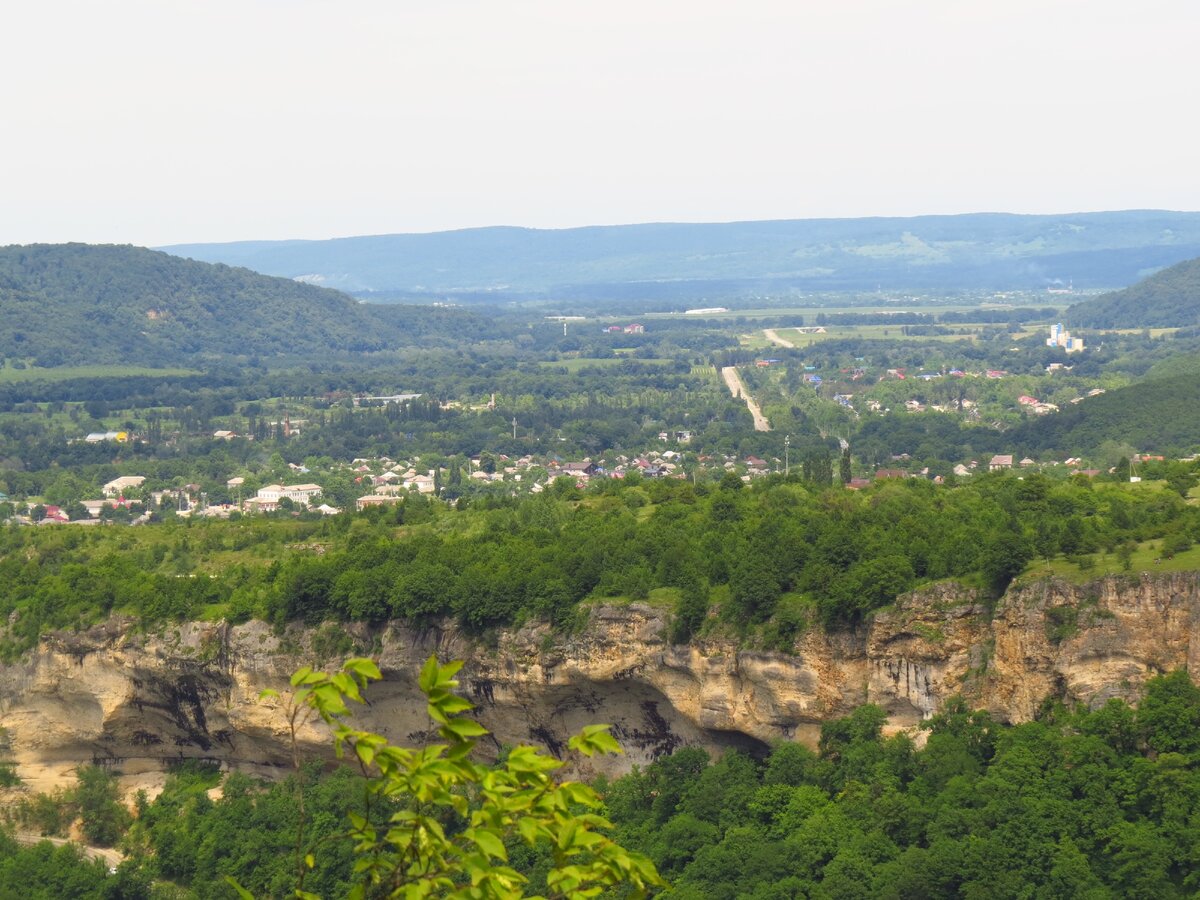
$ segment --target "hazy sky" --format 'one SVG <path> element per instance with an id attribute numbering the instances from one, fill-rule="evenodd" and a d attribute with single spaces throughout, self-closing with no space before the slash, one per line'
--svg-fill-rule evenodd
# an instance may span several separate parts
<path id="1" fill-rule="evenodd" d="M 1132 208 L 1200 209 L 1200 4 L 1190 0 L 673 0 L 426 0 L 55 0 L 6 5 L 0 49 L 0 243 L 70 240 L 150 244 L 423 231 L 491 224 L 551 227 L 598 223 L 917 214 L 987 210 L 1042 212 Z"/>

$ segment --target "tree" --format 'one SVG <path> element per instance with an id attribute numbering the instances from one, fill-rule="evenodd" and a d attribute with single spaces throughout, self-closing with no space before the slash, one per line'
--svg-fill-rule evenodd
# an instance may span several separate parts
<path id="1" fill-rule="evenodd" d="M 621 884 L 624 896 L 644 897 L 652 886 L 665 886 L 649 858 L 626 850 L 604 834 L 613 827 L 598 811 L 603 803 L 592 788 L 577 782 L 556 782 L 550 775 L 563 764 L 529 746 L 514 747 L 496 767 L 472 761 L 476 740 L 488 732 L 465 714 L 473 705 L 454 693 L 460 661 L 443 666 L 432 655 L 422 669 L 418 683 L 427 700 L 427 709 L 443 742 L 412 749 L 393 745 L 385 737 L 348 726 L 348 700 L 363 703 L 362 689 L 382 675 L 370 659 L 350 659 L 340 672 L 332 675 L 302 667 L 290 680 L 295 691 L 286 706 L 293 733 L 315 713 L 333 729 L 336 755 L 341 758 L 349 752 L 369 775 L 367 795 L 387 798 L 400 805 L 383 832 L 370 823 L 369 816 L 351 812 L 349 833 L 357 860 L 354 870 L 366 879 L 352 890 L 351 897 L 521 898 L 528 880 L 509 865 L 509 846 L 516 840 L 548 854 L 553 862 L 545 879 L 550 897 L 585 898 Z M 621 751 L 605 725 L 593 725 L 569 740 L 569 749 L 588 757 Z M 297 898 L 315 898 L 304 890 L 305 875 L 315 864 L 310 854 L 298 866 Z M 250 894 L 235 884 L 243 899 Z"/>
<path id="2" fill-rule="evenodd" d="M 81 767 L 77 773 L 77 785 L 74 790 L 73 797 L 83 823 L 83 833 L 90 843 L 104 846 L 113 846 L 129 824 L 130 814 L 120 802 L 120 793 L 115 778 L 99 766 Z"/>

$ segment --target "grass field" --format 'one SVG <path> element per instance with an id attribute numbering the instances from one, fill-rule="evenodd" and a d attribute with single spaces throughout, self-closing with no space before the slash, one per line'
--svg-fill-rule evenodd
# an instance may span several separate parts
<path id="1" fill-rule="evenodd" d="M 930 341 L 941 342 L 976 341 L 982 329 L 989 326 L 976 323 L 963 323 L 948 327 L 966 330 L 968 334 L 928 335 L 905 335 L 900 324 L 845 326 L 827 326 L 824 334 L 802 334 L 795 328 L 783 327 L 774 329 L 779 337 L 794 344 L 798 348 L 805 348 L 823 341 L 854 338 L 867 340 Z M 775 346 L 759 334 L 742 337 L 743 345 L 748 347 Z M 1013 340 L 1022 340 L 1042 333 L 1044 329 L 1038 326 L 1026 328 L 1019 334 L 1013 335 Z"/>
<path id="2" fill-rule="evenodd" d="M 673 359 L 661 358 L 638 359 L 632 358 L 573 358 L 564 360 L 550 361 L 541 361 L 538 365 L 544 368 L 562 368 L 573 373 L 585 368 L 599 367 L 603 368 L 623 365 L 631 362 L 652 365 L 665 365 L 673 363 Z"/>
<path id="3" fill-rule="evenodd" d="M 1024 571 L 1022 578 L 1054 575 L 1075 583 L 1082 583 L 1102 576 L 1114 574 L 1128 574 L 1120 560 L 1115 553 L 1092 554 L 1094 566 L 1091 570 L 1082 569 L 1076 564 L 1059 557 L 1048 563 L 1043 559 L 1039 559 Z M 1163 557 L 1161 551 L 1162 539 L 1141 543 L 1132 554 L 1129 573 L 1146 572 L 1171 572 L 1200 571 L 1200 544 L 1169 559 Z"/>
<path id="4" fill-rule="evenodd" d="M 788 316 L 803 316 L 807 324 L 819 314 L 868 314 L 914 312 L 936 314 L 944 312 L 975 310 L 980 308 L 977 304 L 928 306 L 917 304 L 887 304 L 875 306 L 822 306 L 739 309 L 730 309 L 724 312 L 692 316 L 671 312 L 641 314 L 641 318 L 678 318 L 686 320 L 753 318 L 760 318 Z"/>
<path id="5" fill-rule="evenodd" d="M 175 377 L 201 374 L 196 370 L 177 368 L 159 369 L 131 366 L 117 366 L 97 365 L 89 366 L 50 368 L 34 368 L 16 369 L 9 367 L 0 368 L 0 383 L 16 383 L 28 381 L 61 381 L 73 379 L 86 379 L 143 376 L 162 377 Z"/>

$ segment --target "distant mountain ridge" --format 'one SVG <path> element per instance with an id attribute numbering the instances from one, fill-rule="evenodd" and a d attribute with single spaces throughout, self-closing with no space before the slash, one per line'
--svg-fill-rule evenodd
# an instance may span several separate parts
<path id="1" fill-rule="evenodd" d="M 27 361 L 46 367 L 83 364 L 184 365 L 255 356 L 302 356 L 308 353 L 355 352 L 385 349 L 403 337 L 400 327 L 380 316 L 379 311 L 338 292 L 238 268 L 186 260 L 164 253 L 130 246 L 67 244 L 0 247 L 0 359 Z"/>
<path id="2" fill-rule="evenodd" d="M 953 289 L 1035 289 L 1072 283 L 1079 288 L 1127 286 L 1150 272 L 1200 254 L 1200 212 L 1124 211 L 1060 215 L 976 214 L 903 218 L 814 219 L 704 224 L 642 224 L 545 230 L 511 227 L 492 227 L 422 234 L 398 234 L 311 241 L 268 241 L 175 245 L 161 249 L 180 256 L 249 267 L 254 270 L 352 291 L 423 295 L 450 294 L 648 297 L 793 290 Z"/>
<path id="3" fill-rule="evenodd" d="M 1189 259 L 1152 275 L 1123 290 L 1110 293 L 1075 304 L 1064 313 L 1071 323 L 1082 327 L 1103 328 L 1138 328 L 1200 326 L 1200 259 Z"/>

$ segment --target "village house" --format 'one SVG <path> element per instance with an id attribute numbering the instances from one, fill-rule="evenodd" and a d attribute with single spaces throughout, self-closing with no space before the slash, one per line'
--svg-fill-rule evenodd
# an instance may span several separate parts
<path id="1" fill-rule="evenodd" d="M 38 525 L 57 524 L 61 524 L 69 522 L 69 517 L 66 512 L 56 505 L 47 505 L 44 511 L 43 518 L 39 521 Z"/>
<path id="2" fill-rule="evenodd" d="M 91 518 L 98 518 L 104 507 L 112 505 L 110 500 L 86 500 L 81 502 Z"/>
<path id="3" fill-rule="evenodd" d="M 589 461 L 564 463 L 561 467 L 561 473 L 570 476 L 587 478 L 596 474 L 598 470 L 594 462 Z"/>
<path id="4" fill-rule="evenodd" d="M 273 505 L 277 506 L 281 500 L 287 499 L 294 503 L 307 506 L 313 498 L 321 493 L 321 486 L 314 484 L 302 484 L 285 486 L 277 484 L 271 484 L 259 489 L 256 494 L 256 500 L 261 504 Z"/>
<path id="5" fill-rule="evenodd" d="M 139 487 L 146 481 L 145 476 L 121 476 L 105 484 L 102 489 L 105 496 L 118 496 L 128 490 Z"/>
<path id="6" fill-rule="evenodd" d="M 397 503 L 399 499 L 397 496 L 388 496 L 377 494 L 372 494 L 357 498 L 356 503 L 356 509 L 360 511 L 373 506 L 380 506 Z"/>
<path id="7" fill-rule="evenodd" d="M 433 476 L 429 475 L 416 475 L 404 482 L 404 487 L 410 490 L 416 490 L 422 494 L 431 494 L 435 492 L 435 480 Z"/>
<path id="8" fill-rule="evenodd" d="M 1009 455 L 994 455 L 989 462 L 989 471 L 998 471 L 1013 468 L 1013 457 L 1010 453 Z"/>

